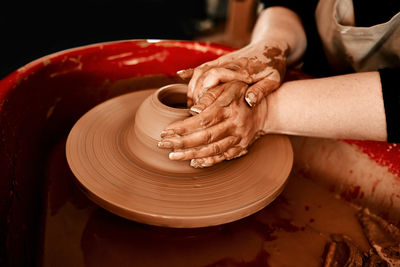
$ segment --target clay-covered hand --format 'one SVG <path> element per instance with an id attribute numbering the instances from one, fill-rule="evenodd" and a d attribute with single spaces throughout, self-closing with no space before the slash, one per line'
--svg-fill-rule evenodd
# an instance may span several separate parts
<path id="1" fill-rule="evenodd" d="M 203 64 L 194 69 L 183 70 L 178 72 L 179 77 L 185 79 L 191 78 L 188 87 L 188 105 L 191 109 L 192 113 L 199 113 L 214 102 L 222 92 L 214 90 L 214 94 L 204 94 L 219 83 L 238 80 L 250 85 L 243 97 L 251 108 L 261 101 L 267 95 L 279 87 L 284 77 L 286 70 L 286 58 L 288 53 L 288 49 L 282 45 L 270 46 L 258 43 L 256 44 L 251 44 L 239 50 L 220 57 L 218 59 Z"/>
<path id="2" fill-rule="evenodd" d="M 212 94 L 216 90 L 221 92 L 217 100 L 202 112 L 185 120 L 173 123 L 166 128 L 161 134 L 162 139 L 157 146 L 174 150 L 169 155 L 170 160 L 191 160 L 191 166 L 197 168 L 208 167 L 224 160 L 229 160 L 246 154 L 248 147 L 259 137 L 264 133 L 264 127 L 267 108 L 267 103 L 266 99 L 258 103 L 258 105 L 252 108 L 245 102 L 244 96 L 248 88 L 246 83 L 239 81 L 228 82 L 210 89 L 203 95 Z"/>

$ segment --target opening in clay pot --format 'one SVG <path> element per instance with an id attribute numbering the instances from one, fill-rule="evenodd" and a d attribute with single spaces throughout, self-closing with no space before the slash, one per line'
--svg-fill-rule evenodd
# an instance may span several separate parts
<path id="1" fill-rule="evenodd" d="M 187 90 L 186 86 L 182 86 L 182 84 L 173 84 L 162 88 L 156 92 L 158 100 L 163 104 L 167 106 L 172 108 L 183 109 L 187 109 L 187 101 L 186 92 Z"/>

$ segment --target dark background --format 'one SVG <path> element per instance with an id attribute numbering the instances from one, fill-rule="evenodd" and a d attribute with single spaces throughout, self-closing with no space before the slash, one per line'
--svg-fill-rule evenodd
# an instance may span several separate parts
<path id="1" fill-rule="evenodd" d="M 0 80 L 8 74 L 33 60 L 51 53 L 70 48 L 99 42 L 130 39 L 163 39 L 192 40 L 197 32 L 196 26 L 198 21 L 206 18 L 206 0 L 139 0 L 123 1 L 95 0 L 82 1 L 73 0 L 67 1 L 40 2 L 36 1 L 11 1 L 1 4 L 0 13 L 1 40 L 0 45 L 1 56 L 0 61 Z"/>

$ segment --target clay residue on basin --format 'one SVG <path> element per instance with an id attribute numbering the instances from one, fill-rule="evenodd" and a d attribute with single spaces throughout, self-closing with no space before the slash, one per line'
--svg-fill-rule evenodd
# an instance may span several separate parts
<path id="1" fill-rule="evenodd" d="M 48 185 L 43 250 L 43 266 L 119 266 L 123 265 L 138 266 L 145 264 L 149 266 L 222 266 L 226 265 L 241 266 L 253 265 L 270 266 L 318 266 L 322 265 L 325 246 L 330 240 L 330 235 L 334 233 L 346 234 L 364 251 L 370 249 L 355 215 L 357 208 L 336 197 L 326 190 L 299 174 L 293 173 L 285 190 L 273 203 L 254 215 L 238 221 L 216 227 L 189 229 L 173 229 L 149 226 L 122 219 L 98 207 L 86 198 L 74 183 L 73 175 L 69 170 L 65 157 L 65 140 L 61 140 L 54 148 L 48 159 L 47 172 Z"/>

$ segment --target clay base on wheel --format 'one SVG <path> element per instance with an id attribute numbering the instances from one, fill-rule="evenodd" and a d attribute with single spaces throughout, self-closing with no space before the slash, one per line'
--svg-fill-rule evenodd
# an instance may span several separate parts
<path id="1" fill-rule="evenodd" d="M 271 135 L 265 136 L 252 145 L 245 157 L 221 163 L 211 168 L 199 169 L 191 169 L 188 162 L 170 163 L 186 165 L 181 172 L 163 171 L 163 168 L 157 168 L 157 162 L 168 160 L 166 154 L 155 146 L 153 151 L 132 146 L 136 137 L 132 132 L 136 112 L 140 105 L 155 90 L 146 90 L 131 93 L 106 101 L 89 111 L 75 124 L 68 138 L 66 148 L 67 159 L 71 169 L 89 198 L 105 209 L 125 218 L 148 224 L 171 227 L 201 227 L 222 224 L 243 218 L 265 207 L 279 195 L 285 185 L 293 163 L 293 151 L 289 140 L 286 136 Z M 142 158 L 152 158 L 151 162 L 146 162 Z M 147 153 L 146 157 L 142 157 L 143 153 Z"/>

